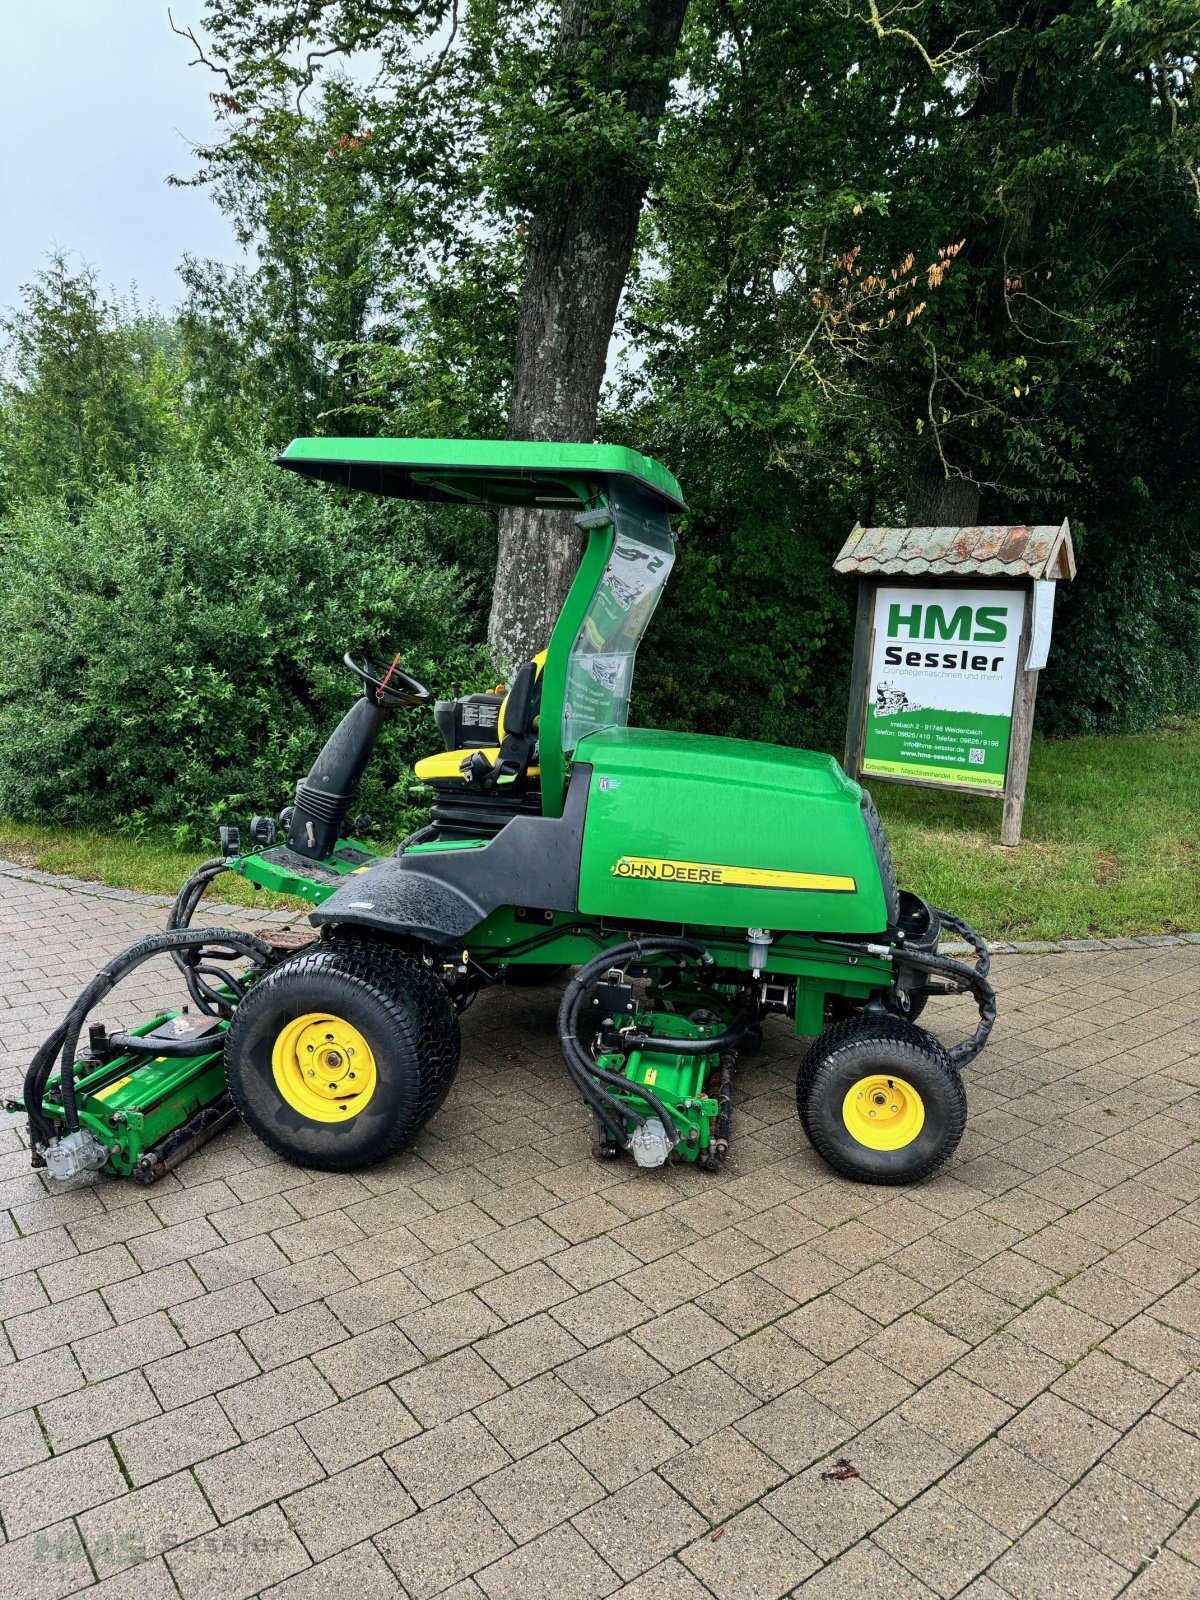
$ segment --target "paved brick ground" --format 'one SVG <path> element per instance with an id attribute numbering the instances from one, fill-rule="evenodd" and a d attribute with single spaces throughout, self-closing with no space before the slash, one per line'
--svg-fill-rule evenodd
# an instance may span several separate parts
<path id="1" fill-rule="evenodd" d="M 958 1160 L 930 1185 L 892 1192 L 833 1181 L 801 1137 L 791 1096 L 797 1047 L 780 1031 L 740 1071 L 735 1155 L 721 1176 L 594 1164 L 553 1040 L 553 996 L 538 991 L 491 992 L 466 1017 L 464 1065 L 447 1105 L 411 1152 L 371 1173 L 335 1178 L 283 1166 L 242 1130 L 228 1132 L 152 1191 L 108 1180 L 54 1193 L 30 1170 L 14 1124 L 0 1131 L 0 1600 L 72 1593 L 186 1600 L 452 1594 L 457 1600 L 727 1597 L 736 1600 L 928 1597 L 1179 1600 L 1200 1595 L 1200 1280 L 1200 951 L 1192 947 L 1000 958 L 1001 1021 L 985 1058 L 968 1071 L 972 1118 Z M 102 958 L 157 922 L 152 908 L 0 881 L 0 1087 L 10 1093 L 29 1053 Z M 113 1021 L 177 995 L 170 968 L 127 985 Z"/>

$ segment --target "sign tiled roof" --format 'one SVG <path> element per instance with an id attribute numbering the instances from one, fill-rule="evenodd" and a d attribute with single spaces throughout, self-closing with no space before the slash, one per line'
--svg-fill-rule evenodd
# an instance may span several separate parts
<path id="1" fill-rule="evenodd" d="M 1060 525 L 880 528 L 854 528 L 833 565 L 838 572 L 861 575 L 880 574 L 899 576 L 997 576 L 1037 579 L 1073 579 L 1077 570 L 1068 521 Z"/>

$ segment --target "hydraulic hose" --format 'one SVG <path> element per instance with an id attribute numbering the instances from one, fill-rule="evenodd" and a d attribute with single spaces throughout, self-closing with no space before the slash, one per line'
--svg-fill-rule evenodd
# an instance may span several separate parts
<path id="1" fill-rule="evenodd" d="M 943 925 L 948 926 L 960 935 L 973 948 L 976 958 L 975 971 L 982 977 L 987 977 L 990 971 L 991 955 L 983 938 L 962 919 L 951 913 L 935 908 L 935 914 Z"/>
<path id="2" fill-rule="evenodd" d="M 23 1102 L 27 1112 L 31 1144 L 35 1149 L 39 1143 L 45 1145 L 55 1136 L 53 1130 L 42 1114 L 42 1096 L 52 1063 L 59 1051 L 66 1029 L 65 1022 L 59 1024 L 37 1050 L 26 1073 L 23 1088 Z"/>
<path id="3" fill-rule="evenodd" d="M 695 1056 L 718 1053 L 736 1046 L 757 1020 L 757 1008 L 749 1007 L 738 1016 L 723 1034 L 707 1037 L 686 1039 L 627 1032 L 622 1033 L 623 1043 L 630 1049 L 650 1049 L 659 1053 L 683 1056 Z"/>
<path id="4" fill-rule="evenodd" d="M 396 847 L 393 853 L 397 856 L 403 855 L 411 846 L 425 842 L 435 838 L 438 832 L 437 824 L 430 823 L 425 825 L 410 833 Z"/>
<path id="5" fill-rule="evenodd" d="M 646 1102 L 662 1123 L 672 1148 L 678 1141 L 680 1136 L 673 1118 L 665 1104 L 644 1084 L 635 1083 L 621 1074 L 598 1066 L 594 1061 L 589 1071 L 591 1076 L 620 1087 L 626 1091 L 631 1089 Z M 641 1127 L 647 1119 L 636 1116 L 625 1107 L 620 1107 L 622 1115 L 632 1117 Z"/>
<path id="6" fill-rule="evenodd" d="M 183 1038 L 174 1040 L 150 1039 L 144 1036 L 121 1033 L 112 1033 L 107 1036 L 107 1042 L 114 1055 L 131 1054 L 144 1054 L 172 1059 L 204 1056 L 216 1053 L 221 1043 L 214 1045 L 213 1035 L 209 1033 L 199 1038 Z"/>
<path id="7" fill-rule="evenodd" d="M 700 942 L 681 938 L 632 939 L 601 951 L 577 971 L 564 990 L 557 1018 L 559 1042 L 567 1070 L 582 1097 L 621 1147 L 626 1149 L 631 1141 L 625 1127 L 627 1120 L 642 1128 L 647 1121 L 608 1094 L 601 1084 L 607 1082 L 629 1091 L 630 1080 L 600 1067 L 579 1040 L 579 1031 L 582 1012 L 587 993 L 593 983 L 615 964 L 648 956 L 669 955 L 690 959 L 699 964 L 712 964 L 713 958 Z M 641 1085 L 632 1087 L 661 1120 L 671 1145 L 677 1144 L 680 1135 L 665 1105 Z"/>
<path id="8" fill-rule="evenodd" d="M 229 1002 L 204 980 L 205 973 L 231 989 L 240 996 L 240 987 L 230 974 L 216 968 L 202 968 L 197 962 L 188 960 L 177 951 L 172 951 L 172 960 L 183 976 L 191 999 L 202 1012 L 215 1018 L 229 1015 Z M 202 863 L 181 888 L 172 906 L 166 925 L 168 931 L 184 930 L 189 926 L 202 898 L 213 881 L 230 867 L 224 857 L 217 857 Z"/>
<path id="9" fill-rule="evenodd" d="M 54 1135 L 42 1112 L 44 1090 L 56 1056 L 60 1058 L 60 1078 L 65 1124 L 68 1132 L 78 1131 L 79 1121 L 75 1097 L 74 1062 L 79 1033 L 89 1012 L 131 971 L 158 955 L 212 947 L 214 953 L 249 959 L 257 969 L 266 965 L 272 955 L 269 945 L 252 934 L 222 928 L 169 930 L 149 935 L 116 956 L 88 983 L 62 1022 L 37 1051 L 25 1076 L 23 1092 L 33 1143 L 46 1143 Z"/>
<path id="10" fill-rule="evenodd" d="M 714 1140 L 715 1152 L 719 1158 L 723 1157 L 728 1149 L 731 1133 L 733 1076 L 736 1059 L 736 1052 L 726 1050 L 721 1056 L 721 1074 L 718 1096 L 719 1110 L 715 1128 Z"/>
<path id="11" fill-rule="evenodd" d="M 860 952 L 945 979 L 959 992 L 970 992 L 975 998 L 980 1018 L 977 1028 L 969 1038 L 947 1048 L 946 1052 L 953 1065 L 960 1070 L 978 1056 L 989 1036 L 997 1016 L 996 995 L 988 979 L 990 968 L 990 953 L 983 938 L 964 921 L 950 913 L 938 909 L 937 914 L 944 924 L 959 934 L 973 949 L 976 959 L 974 966 L 941 954 L 908 948 L 902 945 L 883 945 L 868 941 L 822 939 L 820 943 Z"/>
<path id="12" fill-rule="evenodd" d="M 947 1048 L 946 1053 L 953 1064 L 960 1070 L 976 1058 L 985 1045 L 996 1019 L 997 1011 L 995 992 L 987 979 L 978 969 L 948 957 L 920 952 L 905 951 L 896 953 L 895 959 L 904 964 L 946 979 L 960 991 L 968 991 L 973 994 L 979 1011 L 980 1021 L 974 1033 L 967 1039 Z"/>
<path id="13" fill-rule="evenodd" d="M 166 925 L 167 931 L 176 931 L 187 927 L 201 898 L 213 880 L 229 867 L 224 858 L 218 857 L 202 863 L 180 889 L 171 908 Z M 174 952 L 171 957 L 182 972 L 183 964 Z"/>

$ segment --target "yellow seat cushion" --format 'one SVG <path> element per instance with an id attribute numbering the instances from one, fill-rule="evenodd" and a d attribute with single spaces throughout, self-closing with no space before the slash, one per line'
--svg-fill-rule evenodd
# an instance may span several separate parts
<path id="1" fill-rule="evenodd" d="M 499 757 L 499 747 L 484 747 L 477 749 L 465 749 L 438 752 L 418 761 L 414 768 L 416 778 L 421 782 L 455 780 L 462 780 L 463 776 L 461 769 L 464 762 L 477 753 L 482 754 L 493 765 Z M 529 769 L 528 776 L 533 779 L 539 776 L 539 768 L 534 766 Z"/>
<path id="2" fill-rule="evenodd" d="M 421 782 L 456 780 L 462 780 L 463 776 L 461 769 L 463 762 L 476 753 L 476 749 L 461 749 L 452 751 L 442 751 L 418 761 L 414 768 L 416 778 Z M 504 714 L 508 699 L 507 693 L 499 709 L 497 721 L 497 735 L 499 740 L 504 740 L 506 732 Z M 498 760 L 500 746 L 488 748 L 484 746 L 478 750 L 492 765 Z M 545 663 L 547 651 L 543 651 L 532 658 L 536 670 L 535 679 L 540 679 Z M 528 779 L 536 779 L 541 775 L 538 766 L 530 766 L 526 775 Z"/>

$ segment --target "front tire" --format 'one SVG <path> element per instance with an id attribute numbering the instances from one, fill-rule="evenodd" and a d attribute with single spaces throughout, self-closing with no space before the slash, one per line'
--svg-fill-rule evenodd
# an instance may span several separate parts
<path id="1" fill-rule="evenodd" d="M 459 1023 L 448 995 L 430 970 L 409 953 L 366 940 L 331 944 L 283 963 L 255 985 L 237 1007 L 224 1044 L 229 1094 L 244 1121 L 269 1148 L 296 1165 L 334 1171 L 354 1170 L 376 1164 L 408 1143 L 442 1103 L 454 1078 L 459 1058 Z"/>
<path id="2" fill-rule="evenodd" d="M 796 1079 L 799 1117 L 812 1145 L 832 1169 L 847 1179 L 889 1185 L 916 1183 L 931 1175 L 954 1153 L 965 1128 L 967 1104 L 960 1076 L 939 1043 L 925 1031 L 899 1019 L 862 1016 L 844 1021 L 819 1036 L 803 1059 Z"/>

